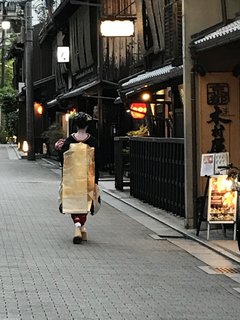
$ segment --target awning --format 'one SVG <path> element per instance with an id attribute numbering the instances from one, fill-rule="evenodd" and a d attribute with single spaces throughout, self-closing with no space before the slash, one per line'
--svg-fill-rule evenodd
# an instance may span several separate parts
<path id="1" fill-rule="evenodd" d="M 88 83 L 83 84 L 79 87 L 72 90 L 66 93 L 61 96 L 61 99 L 67 99 L 79 96 L 82 96 L 96 98 L 99 96 L 91 95 L 95 91 L 94 93 L 100 84 L 103 87 L 101 88 L 109 89 L 118 88 L 118 84 L 110 81 L 105 80 L 101 80 L 97 79 L 98 80 L 94 80 Z M 100 97 L 98 98 L 107 99 L 114 99 L 116 98 L 110 97 Z"/>
<path id="2" fill-rule="evenodd" d="M 196 49 L 198 51 L 209 49 L 218 46 L 226 44 L 233 41 L 240 40 L 240 19 L 237 20 L 214 31 L 207 34 L 203 37 L 199 39 L 193 41 L 191 47 Z"/>
<path id="3" fill-rule="evenodd" d="M 46 84 L 48 82 L 53 81 L 55 80 L 55 76 L 53 75 L 50 76 L 36 81 L 34 81 L 33 86 L 35 87 Z"/>
<path id="4" fill-rule="evenodd" d="M 183 65 L 177 66 L 168 65 L 163 67 L 156 69 L 152 71 L 146 72 L 130 79 L 124 83 L 122 79 L 121 82 L 121 87 L 123 91 L 129 91 L 127 90 L 134 87 L 138 87 L 138 89 L 144 88 L 146 86 L 152 85 L 158 83 L 164 82 L 175 78 L 182 77 L 183 73 Z"/>
<path id="5" fill-rule="evenodd" d="M 94 87 L 95 86 L 99 85 L 101 81 L 99 80 L 95 80 L 91 82 L 82 86 L 72 90 L 72 91 L 69 92 L 64 94 L 61 98 L 62 99 L 66 99 L 82 95 L 85 91 L 90 89 Z"/>
<path id="6" fill-rule="evenodd" d="M 46 103 L 47 107 L 49 107 L 49 108 L 57 105 L 58 104 L 58 100 L 56 99 L 54 99 L 52 100 L 48 102 L 47 101 L 47 105 Z"/>
<path id="7" fill-rule="evenodd" d="M 51 100 L 46 103 L 46 107 L 49 108 L 50 108 L 54 107 L 58 105 L 61 109 L 62 107 L 61 100 L 63 96 L 63 95 L 61 92 L 60 94 Z"/>

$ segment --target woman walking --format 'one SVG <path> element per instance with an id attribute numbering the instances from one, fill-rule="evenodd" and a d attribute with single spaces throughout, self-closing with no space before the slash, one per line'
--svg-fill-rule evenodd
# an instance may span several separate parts
<path id="1" fill-rule="evenodd" d="M 63 169 L 61 188 L 60 196 L 61 200 L 61 209 L 63 213 L 70 214 L 75 226 L 73 241 L 74 244 L 80 244 L 83 240 L 87 240 L 87 231 L 85 225 L 88 213 L 94 213 L 94 199 L 98 190 L 97 186 L 99 177 L 98 162 L 98 156 L 97 143 L 96 139 L 87 132 L 88 125 L 92 119 L 87 113 L 79 112 L 74 117 L 73 122 L 76 126 L 77 132 L 72 134 L 67 138 L 62 146 L 57 144 L 55 148 L 59 149 L 59 159 L 62 165 Z M 97 199 L 99 194 L 98 192 Z"/>

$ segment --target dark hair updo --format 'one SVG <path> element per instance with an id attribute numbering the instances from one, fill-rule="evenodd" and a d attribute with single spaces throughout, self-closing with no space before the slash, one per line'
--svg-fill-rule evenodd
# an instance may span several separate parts
<path id="1" fill-rule="evenodd" d="M 81 112 L 77 113 L 74 117 L 74 124 L 78 127 L 76 128 L 82 129 L 88 126 L 89 123 L 92 119 L 93 118 L 89 115 L 83 112 Z"/>

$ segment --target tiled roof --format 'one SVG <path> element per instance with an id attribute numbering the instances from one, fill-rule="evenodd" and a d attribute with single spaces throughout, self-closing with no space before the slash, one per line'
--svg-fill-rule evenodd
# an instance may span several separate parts
<path id="1" fill-rule="evenodd" d="M 197 47 L 206 47 L 211 44 L 223 44 L 224 42 L 233 40 L 237 38 L 240 38 L 240 19 L 237 20 L 225 26 L 218 29 L 217 30 L 206 35 L 200 39 L 193 41 L 194 45 Z"/>
<path id="2" fill-rule="evenodd" d="M 183 72 L 183 66 L 177 66 L 177 67 L 170 65 L 168 65 L 163 67 L 144 73 L 132 78 L 129 80 L 121 84 L 121 88 L 125 89 L 138 85 L 146 85 L 151 84 L 157 81 L 159 82 L 159 81 L 163 82 L 167 80 L 182 76 Z"/>

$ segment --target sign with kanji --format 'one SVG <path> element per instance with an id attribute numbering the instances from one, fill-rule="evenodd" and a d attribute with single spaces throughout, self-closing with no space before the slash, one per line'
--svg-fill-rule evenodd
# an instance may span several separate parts
<path id="1" fill-rule="evenodd" d="M 211 83 L 207 84 L 207 101 L 208 105 L 225 105 L 229 103 L 229 87 L 228 83 Z"/>

